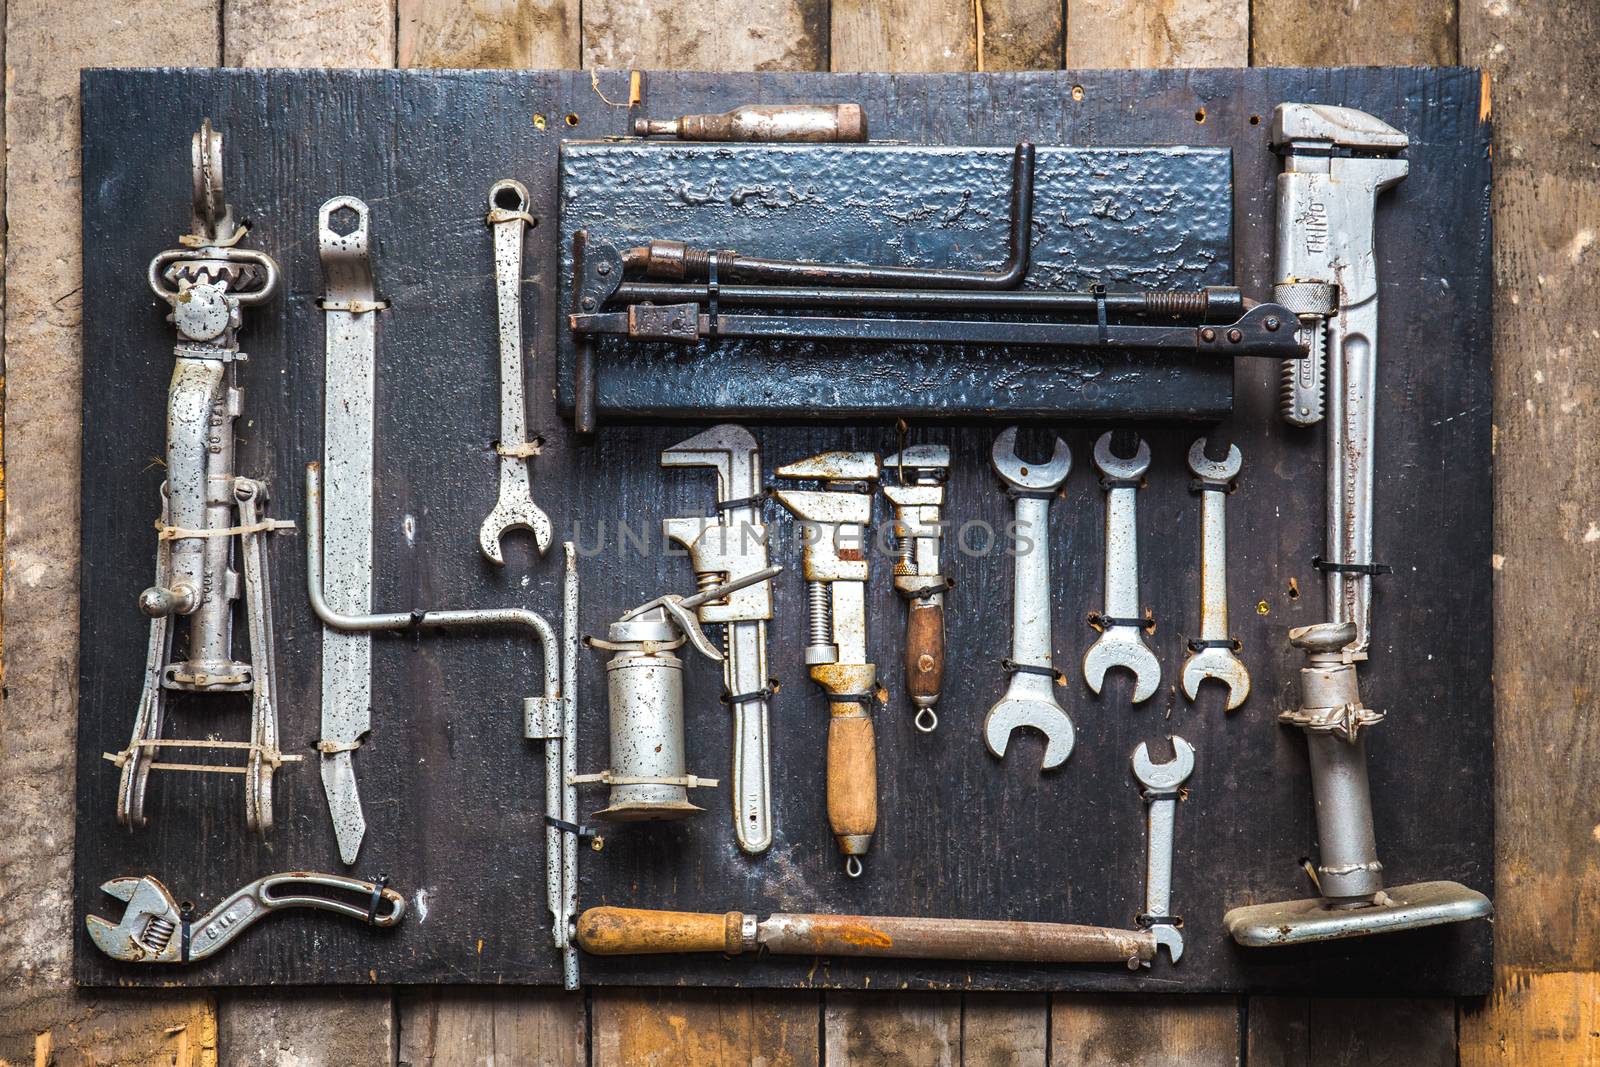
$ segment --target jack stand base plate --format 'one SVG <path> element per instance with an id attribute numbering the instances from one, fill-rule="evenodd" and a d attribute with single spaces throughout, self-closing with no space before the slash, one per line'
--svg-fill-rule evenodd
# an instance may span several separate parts
<path id="1" fill-rule="evenodd" d="M 1456 882 L 1434 881 L 1387 888 L 1382 895 L 1388 902 L 1351 908 L 1337 908 L 1321 897 L 1233 908 L 1224 915 L 1225 927 L 1236 942 L 1249 947 L 1288 945 L 1389 933 L 1486 917 L 1493 911 L 1488 897 Z"/>

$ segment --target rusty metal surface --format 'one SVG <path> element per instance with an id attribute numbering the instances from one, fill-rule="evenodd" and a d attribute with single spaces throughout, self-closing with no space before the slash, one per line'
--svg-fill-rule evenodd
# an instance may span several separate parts
<path id="1" fill-rule="evenodd" d="M 557 622 L 564 561 L 509 538 L 504 570 L 484 561 L 471 536 L 494 501 L 498 399 L 494 276 L 482 197 L 499 177 L 524 181 L 541 222 L 525 249 L 529 432 L 544 437 L 538 492 L 560 539 L 580 523 L 581 632 L 593 635 L 646 598 L 692 587 L 685 559 L 660 552 L 659 518 L 710 513 L 705 472 L 660 470 L 658 454 L 711 422 L 604 421 L 593 442 L 578 443 L 555 405 L 557 156 L 560 138 L 622 135 L 631 115 L 596 98 L 587 73 L 238 71 L 89 73 L 84 97 L 85 387 L 78 903 L 100 907 L 98 885 L 116 875 L 152 871 L 200 901 L 214 901 L 270 870 L 338 868 L 338 854 L 313 763 L 277 774 L 279 825 L 269 846 L 251 841 L 225 776 L 170 776 L 151 785 L 151 829 L 129 835 L 110 816 L 116 774 L 98 755 L 125 743 L 147 636 L 133 601 L 148 580 L 172 334 L 141 282 L 148 257 L 188 224 L 187 173 L 170 155 L 209 114 L 246 164 L 229 196 L 284 271 L 284 294 L 251 320 L 239 465 L 272 483 L 276 515 L 304 521 L 302 467 L 320 452 L 323 329 L 315 229 L 317 205 L 342 192 L 370 202 L 380 311 L 373 604 L 397 611 L 436 604 L 519 604 Z M 1201 750 L 1175 840 L 1173 891 L 1186 919 L 1183 962 L 1159 969 L 794 957 L 584 958 L 584 981 L 611 985 L 974 988 L 1445 995 L 1484 993 L 1490 981 L 1490 928 L 1480 923 L 1360 941 L 1253 951 L 1234 946 L 1221 922 L 1227 908 L 1309 894 L 1299 863 L 1315 846 L 1303 737 L 1274 719 L 1295 705 L 1302 655 L 1284 642 L 1286 628 L 1324 620 L 1310 559 L 1323 548 L 1321 438 L 1281 425 L 1275 364 L 1236 364 L 1234 418 L 1218 427 L 1139 425 L 1153 458 L 1139 502 L 1141 595 L 1159 621 L 1151 641 L 1171 685 L 1198 628 L 1199 517 L 1185 457 L 1196 436 L 1229 432 L 1247 460 L 1228 505 L 1230 624 L 1255 685 L 1243 707 L 1225 714 L 1223 688 L 1203 685 L 1194 705 L 1167 687 L 1135 709 L 1116 671 L 1095 699 L 1075 667 L 1095 635 L 1082 616 L 1100 605 L 1104 504 L 1088 457 L 1101 427 L 1063 419 L 1022 429 L 1021 455 L 1045 459 L 1053 430 L 1071 446 L 1075 466 L 1052 510 L 1053 661 L 1071 672 L 1059 695 L 1081 729 L 1072 758 L 1041 777 L 1039 739 L 1019 734 L 1003 762 L 982 747 L 982 715 L 1005 688 L 1011 559 L 981 552 L 980 522 L 1003 530 L 1013 511 L 988 461 L 998 424 L 914 421 L 903 440 L 891 418 L 751 424 L 767 470 L 834 448 L 888 455 L 911 444 L 947 444 L 947 669 L 936 735 L 919 734 L 905 692 L 892 552 L 872 548 L 868 650 L 892 696 L 877 712 L 880 826 L 867 875 L 853 882 L 841 871 L 821 792 L 828 700 L 806 676 L 803 567 L 794 519 L 769 502 L 774 613 L 769 642 L 774 842 L 759 858 L 739 851 L 718 795 L 702 817 L 673 824 L 609 827 L 603 852 L 583 851 L 580 905 L 1056 920 L 1123 928 L 1142 906 L 1144 814 L 1127 765 L 1136 743 L 1176 731 Z M 1237 280 L 1254 297 L 1269 293 L 1276 158 L 1266 146 L 1271 109 L 1284 99 L 1339 101 L 1377 113 L 1412 137 L 1413 174 L 1379 208 L 1383 321 L 1376 538 L 1396 572 L 1378 581 L 1373 671 L 1362 676 L 1362 699 L 1390 717 L 1369 739 L 1377 837 L 1393 884 L 1448 877 L 1480 889 L 1493 884 L 1487 143 L 1475 70 L 1260 70 L 927 76 L 645 74 L 643 114 L 715 113 L 747 100 L 862 100 L 879 138 L 993 145 L 998 166 L 1024 136 L 1043 146 L 1201 144 L 1232 153 Z M 191 968 L 117 967 L 82 940 L 75 973 L 92 984 L 560 983 L 544 893 L 543 752 L 522 736 L 521 705 L 542 665 L 537 643 L 498 633 L 374 636 L 374 734 L 357 756 L 370 825 L 356 876 L 386 873 L 415 911 L 380 938 L 341 918 L 306 911 Z M 303 535 L 273 544 L 284 748 L 307 754 L 319 728 L 318 629 L 306 597 Z M 688 767 L 721 776 L 732 744 L 718 665 L 697 657 L 684 667 Z M 606 766 L 605 680 L 598 655 L 581 653 L 579 769 Z M 185 695 L 172 703 L 173 730 L 240 729 L 249 709 L 229 696 L 210 714 Z M 973 225 L 971 258 L 992 266 L 1005 257 L 1004 226 Z M 623 541 L 620 521 L 656 535 L 648 554 Z M 600 72 L 601 90 L 624 98 L 627 74 Z M 892 529 L 892 508 L 876 500 L 873 533 Z"/>

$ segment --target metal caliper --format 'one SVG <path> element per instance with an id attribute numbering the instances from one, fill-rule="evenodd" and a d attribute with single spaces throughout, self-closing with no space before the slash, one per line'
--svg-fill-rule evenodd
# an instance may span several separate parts
<path id="1" fill-rule="evenodd" d="M 733 715 L 732 800 L 735 835 L 741 850 L 756 855 L 771 846 L 772 832 L 768 702 L 773 690 L 768 674 L 766 625 L 773 615 L 771 583 L 763 581 L 748 585 L 696 608 L 700 623 L 724 625 L 723 657 L 724 701 Z M 659 460 L 664 467 L 711 467 L 716 473 L 716 502 L 713 517 L 670 517 L 663 520 L 663 535 L 686 548 L 701 588 L 739 581 L 768 568 L 767 538 L 760 511 L 764 497 L 759 450 L 753 436 L 741 426 L 726 424 L 711 428 L 663 451 Z"/>
<path id="2" fill-rule="evenodd" d="M 1436 881 L 1386 888 L 1376 849 L 1364 734 L 1385 717 L 1361 704 L 1356 664 L 1369 656 L 1371 577 L 1388 570 L 1372 561 L 1373 486 L 1378 324 L 1375 223 L 1376 197 L 1406 177 L 1408 161 L 1395 155 L 1409 145 L 1406 135 L 1367 113 L 1339 107 L 1286 103 L 1275 109 L 1272 141 L 1285 159 L 1278 183 L 1276 298 L 1296 300 L 1303 331 L 1311 334 L 1312 363 L 1323 357 L 1326 369 L 1328 559 L 1314 561 L 1325 574 L 1329 622 L 1291 630 L 1290 642 L 1308 654 L 1301 672 L 1302 707 L 1280 714 L 1279 721 L 1306 731 L 1318 832 L 1317 897 L 1231 909 L 1224 922 L 1236 942 L 1252 946 L 1290 944 L 1405 930 L 1489 915 L 1489 898 L 1457 882 Z M 1321 383 L 1313 367 L 1304 378 L 1285 379 L 1285 418 L 1298 426 L 1315 423 L 1323 412 Z"/>

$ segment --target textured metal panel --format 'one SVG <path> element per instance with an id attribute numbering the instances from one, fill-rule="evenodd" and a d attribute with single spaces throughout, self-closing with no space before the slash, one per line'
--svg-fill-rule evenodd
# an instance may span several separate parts
<path id="1" fill-rule="evenodd" d="M 870 264 L 994 269 L 1006 260 L 1012 156 L 1010 148 L 903 145 L 694 145 L 636 142 L 566 142 L 561 151 L 562 308 L 570 308 L 573 231 L 620 248 L 658 238 L 770 257 Z M 1208 358 L 1018 348 L 723 341 L 690 347 L 607 338 L 598 344 L 597 408 L 604 415 L 726 414 L 752 417 L 897 415 L 1218 418 L 1228 413 L 1232 397 L 1232 367 Z M 1231 282 L 1232 185 L 1230 152 L 1224 148 L 1039 148 L 1036 162 L 1032 257 L 1024 288 L 1194 289 Z M 572 337 L 563 331 L 558 387 L 563 409 L 571 407 Z"/>

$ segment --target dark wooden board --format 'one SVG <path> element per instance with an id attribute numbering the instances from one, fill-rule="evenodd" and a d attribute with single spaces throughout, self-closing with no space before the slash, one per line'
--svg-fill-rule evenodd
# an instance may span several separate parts
<path id="1" fill-rule="evenodd" d="M 580 229 L 594 242 L 622 250 L 656 238 L 793 260 L 997 269 L 1006 260 L 1012 151 L 1002 147 L 691 145 L 638 140 L 567 144 L 561 153 L 561 308 L 573 309 L 572 237 Z M 1019 346 L 876 345 L 723 340 L 691 346 L 596 337 L 596 412 L 607 415 L 848 419 L 996 417 L 1215 419 L 1230 413 L 1233 383 L 1230 362 L 1213 356 Z M 1226 148 L 1045 148 L 1036 153 L 1028 271 L 1021 288 L 1195 291 L 1232 281 L 1232 192 Z M 562 410 L 572 409 L 573 334 L 562 332 L 556 385 Z"/>
<path id="2" fill-rule="evenodd" d="M 927 739 L 912 729 L 898 668 L 902 618 L 886 564 L 874 568 L 870 643 L 892 697 L 878 719 L 882 819 L 865 879 L 844 878 L 823 820 L 821 751 L 827 711 L 800 664 L 802 598 L 789 519 L 773 508 L 779 578 L 771 664 L 785 684 L 773 707 L 777 842 L 759 859 L 737 853 L 717 793 L 696 822 L 610 830 L 603 853 L 584 852 L 581 902 L 760 912 L 795 909 L 1130 923 L 1142 893 L 1143 815 L 1126 760 L 1135 744 L 1177 730 L 1197 745 L 1200 760 L 1179 818 L 1175 905 L 1187 918 L 1188 953 L 1179 967 L 1149 970 L 708 958 L 584 959 L 586 981 L 631 984 L 1470 994 L 1488 990 L 1491 944 L 1486 923 L 1314 948 L 1250 952 L 1231 945 L 1219 922 L 1227 906 L 1306 895 L 1298 863 L 1315 845 L 1302 739 L 1273 720 L 1297 695 L 1287 627 L 1320 620 L 1323 601 L 1308 559 L 1321 548 L 1322 435 L 1289 431 L 1276 419 L 1275 367 L 1238 366 L 1232 431 L 1246 458 L 1240 491 L 1231 497 L 1230 601 L 1256 690 L 1242 710 L 1225 716 L 1213 691 L 1193 706 L 1171 693 L 1196 612 L 1198 512 L 1183 461 L 1194 427 L 1144 426 L 1156 458 L 1140 500 L 1144 601 L 1156 611 L 1165 691 L 1135 710 L 1120 679 L 1094 699 L 1077 666 L 1093 635 L 1081 618 L 1100 603 L 1103 503 L 1088 457 L 1096 427 L 1064 425 L 1076 466 L 1055 512 L 1056 651 L 1080 740 L 1069 763 L 1041 778 L 1032 738 L 997 765 L 976 732 L 1001 687 L 1010 593 L 1009 560 L 950 549 L 952 670 L 939 734 Z M 529 183 L 540 218 L 554 220 L 557 139 L 621 133 L 629 113 L 604 103 L 585 73 L 103 72 L 85 74 L 85 500 L 77 881 L 83 909 L 117 914 L 95 887 L 109 875 L 152 871 L 202 907 L 268 870 L 339 867 L 314 761 L 281 772 L 277 833 L 264 844 L 245 835 L 238 781 L 168 776 L 152 783 L 150 828 L 130 835 L 114 823 L 115 770 L 99 756 L 127 744 L 146 638 L 134 597 L 149 583 L 171 333 L 143 282 L 145 263 L 187 226 L 188 134 L 209 114 L 226 133 L 230 197 L 286 271 L 285 293 L 249 321 L 240 471 L 272 481 L 279 516 L 302 516 L 302 464 L 320 453 L 322 330 L 313 224 L 317 204 L 340 192 L 371 203 L 380 292 L 394 302 L 380 325 L 376 606 L 526 605 L 556 616 L 560 563 L 512 542 L 503 572 L 480 561 L 474 535 L 494 496 L 495 360 L 486 189 L 504 175 Z M 1380 847 L 1393 883 L 1449 877 L 1483 889 L 1492 885 L 1488 138 L 1473 70 L 1079 72 L 985 76 L 645 75 L 644 108 L 655 114 L 722 109 L 741 100 L 861 99 L 879 136 L 928 143 L 1131 145 L 1206 144 L 1233 148 L 1236 279 L 1250 293 L 1268 289 L 1275 157 L 1265 147 L 1272 106 L 1285 99 L 1339 102 L 1374 112 L 1412 135 L 1412 174 L 1379 208 L 1383 340 L 1377 543 L 1397 574 L 1379 584 L 1373 662 L 1362 672 L 1367 703 L 1391 713 L 1370 741 Z M 510 636 L 378 637 L 373 736 L 356 758 L 370 829 L 357 872 L 385 872 L 419 904 L 405 925 L 385 936 L 315 913 L 274 917 L 208 964 L 186 969 L 113 966 L 80 937 L 75 974 L 87 983 L 557 982 L 542 899 L 542 758 L 520 735 L 519 700 L 533 691 L 538 653 Z M 693 588 L 686 561 L 619 549 L 618 522 L 656 532 L 661 516 L 704 512 L 711 492 L 701 472 L 661 472 L 655 456 L 696 424 L 606 423 L 592 443 L 574 441 L 554 405 L 556 248 L 541 226 L 526 267 L 540 302 L 530 421 L 549 443 L 535 470 L 535 498 L 584 545 L 583 633 L 659 592 Z M 318 734 L 318 633 L 305 600 L 301 543 L 283 536 L 273 544 L 285 738 L 300 752 Z M 951 520 L 1004 523 L 1008 507 L 986 463 L 995 425 L 917 424 L 911 438 L 952 444 Z M 897 448 L 892 421 L 760 425 L 767 469 L 824 448 Z M 688 667 L 690 770 L 725 776 L 729 743 L 714 664 L 698 660 Z M 606 766 L 601 656 L 584 653 L 580 768 Z M 240 734 L 243 711 L 208 712 L 177 701 L 171 731 Z M 610 100 L 627 98 L 621 73 L 597 76 Z"/>

